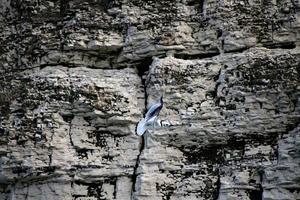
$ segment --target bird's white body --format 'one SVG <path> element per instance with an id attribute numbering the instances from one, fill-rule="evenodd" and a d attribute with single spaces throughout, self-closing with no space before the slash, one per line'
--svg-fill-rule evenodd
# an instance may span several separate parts
<path id="1" fill-rule="evenodd" d="M 143 117 L 142 121 L 141 119 L 137 126 L 137 134 L 141 136 L 147 131 L 147 129 L 151 128 L 152 127 L 153 129 L 156 122 L 156 118 L 157 120 L 160 111 L 163 105 L 162 98 L 161 98 L 159 102 L 152 105 L 147 112 L 144 119 Z"/>
<path id="2" fill-rule="evenodd" d="M 145 119 L 147 118 L 144 118 L 141 120 L 140 121 L 138 124 L 137 129 L 137 134 L 141 136 L 142 135 L 146 132 L 146 130 L 152 127 L 154 127 L 154 125 L 156 117 L 154 117 L 148 120 Z"/>

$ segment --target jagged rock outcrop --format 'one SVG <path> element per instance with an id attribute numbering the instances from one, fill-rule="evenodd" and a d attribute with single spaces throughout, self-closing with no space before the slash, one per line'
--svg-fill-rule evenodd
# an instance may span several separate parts
<path id="1" fill-rule="evenodd" d="M 59 0 L 2 0 L 0 7 L 0 199 L 78 199 L 150 199 L 173 200 L 192 199 L 291 200 L 300 198 L 300 56 L 299 43 L 300 19 L 300 3 L 295 0 L 272 1 L 268 0 L 198 0 L 155 1 L 145 0 Z M 149 132 L 142 137 L 135 136 L 135 126 L 149 105 L 163 93 L 164 106 L 160 114 L 163 126 Z"/>

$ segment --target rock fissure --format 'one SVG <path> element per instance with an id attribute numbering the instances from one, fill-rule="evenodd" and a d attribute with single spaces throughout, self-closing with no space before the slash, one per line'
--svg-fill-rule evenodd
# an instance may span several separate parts
<path id="1" fill-rule="evenodd" d="M 48 163 L 48 167 L 51 167 L 52 165 L 52 163 L 53 159 L 52 161 L 53 157 L 52 158 L 53 154 L 53 149 L 52 145 L 54 144 L 52 144 L 54 136 L 55 134 L 53 129 L 52 132 L 52 133 L 50 137 L 50 141 L 49 152 L 48 156 L 49 162 Z"/>
<path id="2" fill-rule="evenodd" d="M 258 169 L 258 174 L 259 178 L 258 182 L 259 181 L 254 190 L 250 190 L 249 193 L 249 199 L 252 200 L 262 200 L 263 198 L 263 186 L 262 188 L 263 180 L 263 169 Z"/>
<path id="3" fill-rule="evenodd" d="M 27 189 L 25 197 L 25 200 L 27 200 L 29 195 L 29 188 L 27 184 Z"/>
<path id="4" fill-rule="evenodd" d="M 201 59 L 212 58 L 216 56 L 220 55 L 220 52 L 211 52 L 211 53 L 195 54 L 174 54 L 174 57 L 179 59 L 188 60 L 197 60 Z"/>
<path id="5" fill-rule="evenodd" d="M 146 80 L 146 76 L 149 71 L 149 67 L 152 63 L 154 61 L 150 58 L 146 58 L 141 64 L 137 66 L 137 68 L 138 74 L 141 80 L 142 86 L 143 84 L 144 98 L 144 109 L 143 109 L 146 113 L 147 109 L 147 100 L 148 98 Z M 146 138 L 145 134 L 140 138 L 140 142 L 139 146 L 140 146 L 139 150 L 139 154 L 137 155 L 136 162 L 134 169 L 132 181 L 132 187 L 131 196 L 131 200 L 134 200 L 135 198 L 136 186 L 138 175 L 138 170 L 137 172 L 140 162 L 140 157 L 143 151 L 146 146 Z"/>
<path id="6" fill-rule="evenodd" d="M 214 200 L 218 200 L 220 192 L 221 187 L 221 183 L 220 178 L 221 180 L 220 173 L 218 170 L 218 178 L 216 182 L 216 188 L 214 192 L 213 198 Z"/>
<path id="7" fill-rule="evenodd" d="M 135 200 L 135 194 L 137 186 L 136 183 L 137 185 L 137 179 L 139 175 L 138 173 L 138 169 L 140 162 L 140 157 L 145 147 L 145 136 L 143 135 L 140 139 L 140 145 L 139 154 L 138 154 L 136 159 L 136 163 L 134 167 L 134 169 L 132 177 L 132 183 L 131 196 L 131 200 Z"/>
<path id="8" fill-rule="evenodd" d="M 74 117 L 74 116 L 72 113 L 70 117 L 69 115 L 67 120 L 66 118 L 67 123 L 68 121 L 69 127 L 68 133 L 69 137 L 71 146 L 74 147 L 74 143 L 72 137 L 72 121 Z M 74 108 L 74 100 L 73 100 L 69 103 L 71 103 L 71 107 L 70 111 L 71 113 Z M 68 78 L 69 82 L 71 80 L 69 68 L 68 70 Z M 70 89 L 72 94 L 73 90 L 73 89 L 72 86 Z"/>
<path id="9" fill-rule="evenodd" d="M 74 143 L 72 137 L 72 124 L 70 121 L 69 125 L 69 129 L 68 133 L 70 141 L 71 146 L 75 147 L 74 146 Z"/>

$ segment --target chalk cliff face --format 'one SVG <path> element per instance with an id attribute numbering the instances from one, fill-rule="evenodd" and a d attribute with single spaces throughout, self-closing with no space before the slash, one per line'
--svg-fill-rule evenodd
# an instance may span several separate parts
<path id="1" fill-rule="evenodd" d="M 300 3 L 296 0 L 163 0 L 159 1 L 141 0 L 1 0 L 0 9 L 0 195 L 2 200 L 69 199 L 86 200 L 95 199 L 142 200 L 225 199 L 254 200 L 300 200 Z M 160 114 L 163 126 L 149 132 L 142 137 L 135 135 L 135 126 L 148 108 L 160 95 L 164 95 L 164 106 Z"/>

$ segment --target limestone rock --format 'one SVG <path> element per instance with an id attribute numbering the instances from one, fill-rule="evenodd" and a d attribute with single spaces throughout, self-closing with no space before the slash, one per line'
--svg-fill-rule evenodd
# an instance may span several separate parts
<path id="1" fill-rule="evenodd" d="M 43 0 L 2 0 L 0 4 L 0 200 L 68 199 L 169 200 L 198 199 L 285 200 L 300 199 L 299 157 L 300 149 L 300 100 L 299 2 L 286 0 L 277 1 L 265 0 L 212 0 L 200 1 L 190 0 L 156 1 L 134 0 L 81 0 L 65 1 Z M 147 132 L 142 138 L 135 135 L 135 127 L 147 109 L 160 95 L 164 95 L 164 106 L 159 117 L 163 125 Z"/>

